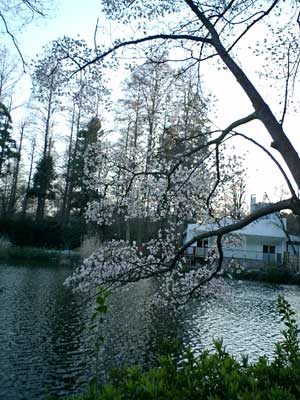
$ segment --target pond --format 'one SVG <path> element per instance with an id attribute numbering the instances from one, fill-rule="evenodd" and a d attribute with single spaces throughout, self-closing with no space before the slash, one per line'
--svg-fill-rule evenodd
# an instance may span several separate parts
<path id="1" fill-rule="evenodd" d="M 167 313 L 162 309 L 150 313 L 147 303 L 152 289 L 152 282 L 143 282 L 135 286 L 130 290 L 113 296 L 109 303 L 110 312 L 102 328 L 106 340 L 97 358 L 95 354 L 95 336 L 89 329 L 91 307 L 84 296 L 73 293 L 63 286 L 64 279 L 73 271 L 73 266 L 37 265 L 0 265 L 0 399 L 15 400 L 47 399 L 50 395 L 59 397 L 84 392 L 88 381 L 97 369 L 102 380 L 106 381 L 110 368 L 137 362 L 147 365 L 158 350 L 163 337 L 179 338 L 198 352 L 203 346 L 212 347 L 213 338 L 222 337 L 228 350 L 237 356 L 243 353 L 248 353 L 252 361 L 262 354 L 272 355 L 281 327 L 276 307 L 277 294 L 283 294 L 296 310 L 298 320 L 300 313 L 300 286 L 272 285 L 242 281 L 224 281 L 220 289 L 192 303 L 175 317 L 172 313 Z"/>

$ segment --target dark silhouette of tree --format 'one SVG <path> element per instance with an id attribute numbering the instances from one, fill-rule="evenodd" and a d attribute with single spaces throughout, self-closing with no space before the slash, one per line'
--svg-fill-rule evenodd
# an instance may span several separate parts
<path id="1" fill-rule="evenodd" d="M 72 184 L 72 191 L 69 204 L 70 210 L 80 216 L 84 214 L 88 202 L 96 198 L 97 194 L 97 189 L 93 190 L 87 186 L 85 182 L 87 173 L 96 173 L 96 168 L 93 172 L 87 164 L 88 159 L 92 159 L 95 158 L 97 152 L 96 147 L 100 140 L 103 133 L 101 130 L 101 123 L 98 117 L 93 117 L 87 125 L 87 129 L 79 131 L 78 136 L 77 151 L 76 156 L 72 161 L 72 174 L 71 178 Z"/>
<path id="2" fill-rule="evenodd" d="M 31 139 L 31 144 L 29 152 L 29 172 L 27 177 L 27 181 L 25 189 L 25 193 L 24 198 L 22 204 L 22 218 L 24 219 L 26 216 L 28 204 L 29 196 L 30 198 L 32 177 L 34 166 L 34 160 L 36 148 L 36 138 L 33 136 Z"/>
<path id="3" fill-rule="evenodd" d="M 12 120 L 9 112 L 6 106 L 2 103 L 0 103 L 0 177 L 2 177 L 9 173 L 9 161 L 17 156 L 16 145 L 16 141 L 11 137 L 12 125 Z"/>
<path id="4" fill-rule="evenodd" d="M 37 164 L 36 171 L 33 178 L 33 186 L 30 190 L 28 194 L 31 197 L 37 197 L 37 201 L 36 220 L 43 220 L 45 214 L 46 200 L 54 200 L 55 196 L 54 180 L 56 176 L 54 167 L 54 163 L 53 159 L 51 155 L 46 155 L 48 156 L 43 156 Z"/>
<path id="5" fill-rule="evenodd" d="M 14 167 L 13 169 L 12 178 L 11 188 L 10 192 L 8 210 L 10 214 L 14 214 L 16 210 L 16 206 L 18 187 L 20 170 L 21 156 L 25 130 L 26 124 L 26 122 L 22 122 L 20 128 L 20 137 L 18 143 L 17 154 Z"/>

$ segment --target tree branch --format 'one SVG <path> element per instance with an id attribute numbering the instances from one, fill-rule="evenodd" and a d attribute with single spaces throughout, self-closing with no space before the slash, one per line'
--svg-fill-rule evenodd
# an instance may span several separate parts
<path id="1" fill-rule="evenodd" d="M 283 168 L 282 168 L 280 164 L 272 154 L 263 146 L 253 139 L 244 134 L 237 132 L 233 132 L 233 136 L 238 136 L 242 137 L 247 140 L 254 144 L 267 154 L 276 165 L 280 171 L 284 178 L 288 186 L 291 193 L 292 197 L 297 198 L 297 196 L 289 179 Z"/>
<path id="2" fill-rule="evenodd" d="M 255 87 L 241 68 L 237 64 L 229 54 L 221 42 L 218 34 L 215 28 L 211 22 L 197 6 L 193 0 L 185 0 L 185 2 L 200 20 L 211 36 L 210 42 L 217 52 L 224 63 L 228 68 L 244 91 L 252 103 L 258 119 L 260 119 L 273 140 L 272 147 L 278 150 L 288 167 L 299 188 L 300 188 L 300 157 L 283 130 L 281 125 L 276 118 Z"/>
<path id="3" fill-rule="evenodd" d="M 237 222 L 224 226 L 220 228 L 205 232 L 195 236 L 180 248 L 172 261 L 170 265 L 170 269 L 175 268 L 176 264 L 182 256 L 187 248 L 198 241 L 211 237 L 217 237 L 225 235 L 233 232 L 243 228 L 248 225 L 252 222 L 264 216 L 287 209 L 293 211 L 296 215 L 300 215 L 300 200 L 293 197 L 288 199 L 277 202 L 266 206 L 260 209 L 256 210 L 244 218 Z"/>
<path id="4" fill-rule="evenodd" d="M 6 20 L 3 14 L 0 11 L 0 17 L 5 27 L 7 33 L 11 38 L 16 49 L 22 61 L 23 67 L 23 71 L 26 72 L 25 68 L 27 65 L 24 59 L 15 37 L 12 33 L 9 28 Z"/>
<path id="5" fill-rule="evenodd" d="M 29 0 L 22 0 L 22 1 L 26 6 L 27 8 L 33 12 L 33 13 L 38 14 L 43 17 L 45 16 L 45 13 L 42 12 L 41 9 L 40 9 L 36 6 Z"/>
<path id="6" fill-rule="evenodd" d="M 286 114 L 288 107 L 288 102 L 289 88 L 289 84 L 291 75 L 290 68 L 290 55 L 291 47 L 290 45 L 288 49 L 287 60 L 287 72 L 285 82 L 285 83 L 284 104 L 282 114 L 281 120 L 280 121 L 281 125 L 283 125 Z"/>
<path id="7" fill-rule="evenodd" d="M 173 166 L 172 171 L 169 171 L 171 175 L 180 165 L 183 161 L 183 159 L 187 158 L 196 153 L 212 145 L 218 145 L 222 143 L 222 142 L 230 132 L 234 129 L 238 127 L 254 120 L 258 118 L 257 117 L 256 112 L 254 112 L 245 117 L 242 118 L 233 122 L 226 128 L 222 131 L 221 135 L 220 135 L 216 138 L 209 141 L 204 144 L 202 144 L 193 148 L 189 151 L 185 153 L 182 155 L 180 160 Z M 189 139 L 193 139 L 195 137 L 189 137 Z"/>
<path id="8" fill-rule="evenodd" d="M 135 39 L 130 40 L 122 42 L 116 45 L 99 55 L 93 59 L 87 62 L 72 74 L 73 75 L 82 70 L 86 68 L 86 67 L 103 59 L 109 55 L 115 52 L 119 49 L 125 47 L 151 41 L 158 40 L 176 40 L 174 41 L 183 40 L 187 40 L 202 43 L 211 43 L 209 38 L 201 37 L 185 34 L 158 34 L 156 35 L 152 35 L 141 38 Z"/>
<path id="9" fill-rule="evenodd" d="M 236 39 L 230 46 L 227 50 L 229 53 L 233 48 L 240 40 L 243 36 L 245 36 L 248 31 L 256 24 L 261 20 L 271 13 L 271 12 L 275 7 L 278 4 L 279 0 L 275 0 L 267 10 L 262 12 L 261 15 L 249 24 L 246 28 Z"/>

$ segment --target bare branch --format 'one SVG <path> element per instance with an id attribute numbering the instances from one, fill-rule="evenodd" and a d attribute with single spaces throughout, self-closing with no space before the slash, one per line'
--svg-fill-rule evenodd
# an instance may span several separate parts
<path id="1" fill-rule="evenodd" d="M 151 41 L 158 40 L 176 40 L 174 41 L 183 40 L 187 40 L 200 43 L 206 43 L 211 44 L 210 39 L 204 37 L 200 37 L 186 34 L 158 34 L 156 35 L 152 35 L 141 38 L 131 40 L 122 42 L 114 46 L 108 50 L 99 55 L 93 59 L 87 62 L 78 69 L 77 71 L 73 72 L 73 75 L 80 71 L 84 69 L 88 66 L 103 59 L 109 55 L 115 52 L 119 49 L 125 47 Z"/>
<path id="2" fill-rule="evenodd" d="M 289 179 L 283 168 L 282 168 L 280 164 L 272 154 L 263 146 L 253 139 L 244 134 L 238 132 L 234 132 L 233 135 L 236 136 L 240 136 L 256 145 L 258 147 L 268 155 L 276 165 L 280 171 L 284 178 L 288 186 L 292 196 L 295 198 L 297 198 L 297 196 Z"/>
<path id="3" fill-rule="evenodd" d="M 288 106 L 288 100 L 289 84 L 291 75 L 290 66 L 290 55 L 291 47 L 290 45 L 288 49 L 287 60 L 287 70 L 285 82 L 284 104 L 283 109 L 282 116 L 280 121 L 281 125 L 283 125 L 287 110 Z"/>
<path id="4" fill-rule="evenodd" d="M 16 49 L 22 61 L 23 67 L 23 71 L 26 72 L 25 68 L 27 65 L 24 59 L 20 49 L 17 42 L 16 38 L 12 33 L 9 28 L 6 20 L 3 14 L 0 11 L 0 17 L 5 27 L 7 33 L 11 38 Z"/>
<path id="5" fill-rule="evenodd" d="M 229 69 L 252 103 L 258 119 L 260 119 L 273 140 L 271 146 L 279 152 L 287 165 L 299 188 L 300 186 L 300 159 L 297 152 L 284 132 L 282 127 L 260 94 L 244 72 L 229 54 L 221 42 L 218 34 L 212 23 L 196 5 L 193 0 L 185 0 L 186 3 L 204 25 L 210 34 L 211 37 L 210 42 L 217 52 L 224 63 Z"/>

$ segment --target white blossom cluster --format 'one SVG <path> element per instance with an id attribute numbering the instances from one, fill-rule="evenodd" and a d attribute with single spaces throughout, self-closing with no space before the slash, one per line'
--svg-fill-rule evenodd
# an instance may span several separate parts
<path id="1" fill-rule="evenodd" d="M 92 287 L 102 287 L 106 289 L 112 289 L 124 286 L 132 282 L 158 275 L 168 270 L 168 267 L 176 251 L 175 239 L 178 239 L 174 226 L 164 231 L 160 231 L 157 239 L 153 239 L 139 246 L 122 240 L 112 240 L 103 243 L 100 248 L 84 261 L 82 265 L 66 281 L 66 285 L 80 291 L 89 292 Z"/>
<path id="2" fill-rule="evenodd" d="M 183 162 L 170 174 L 175 161 L 170 161 L 155 159 L 151 173 L 140 173 L 144 161 L 136 159 L 134 163 L 111 147 L 102 145 L 95 149 L 91 149 L 85 167 L 87 185 L 98 192 L 97 199 L 90 202 L 86 213 L 87 219 L 101 225 L 110 225 L 118 215 L 123 215 L 126 224 L 135 218 L 148 219 L 152 221 L 165 221 L 164 225 L 153 238 L 139 245 L 128 241 L 115 239 L 102 243 L 101 247 L 83 263 L 66 283 L 76 289 L 88 292 L 92 286 L 114 289 L 139 280 L 156 276 L 160 277 L 162 297 L 176 300 L 186 298 L 199 292 L 200 283 L 206 280 L 216 267 L 219 255 L 216 248 L 210 250 L 206 260 L 207 266 L 189 270 L 184 268 L 186 264 L 184 258 L 180 257 L 179 262 L 171 267 L 175 255 L 181 244 L 182 221 L 211 221 L 207 208 L 207 194 L 211 191 L 214 184 L 214 170 L 210 166 L 210 159 L 206 163 L 200 162 L 202 156 L 197 155 L 189 160 L 187 165 Z M 214 199 L 218 199 L 218 193 L 222 190 L 218 188 L 214 193 Z M 233 241 L 232 237 L 225 239 Z"/>
<path id="3" fill-rule="evenodd" d="M 86 177 L 86 185 L 93 190 L 97 189 L 99 195 L 96 201 L 90 203 L 87 212 L 87 219 L 102 225 L 112 223 L 114 215 L 121 214 L 125 215 L 126 220 L 137 218 L 150 218 L 154 220 L 173 217 L 184 220 L 202 219 L 206 214 L 206 193 L 209 192 L 212 180 L 212 173 L 202 164 L 198 168 L 191 160 L 189 165 L 180 164 L 171 174 L 173 164 L 164 160 L 153 162 L 151 171 L 146 173 L 143 169 L 143 162 L 136 162 L 132 168 L 130 160 L 121 158 L 113 149 L 102 146 L 94 157 L 88 156 L 85 169 Z"/>

